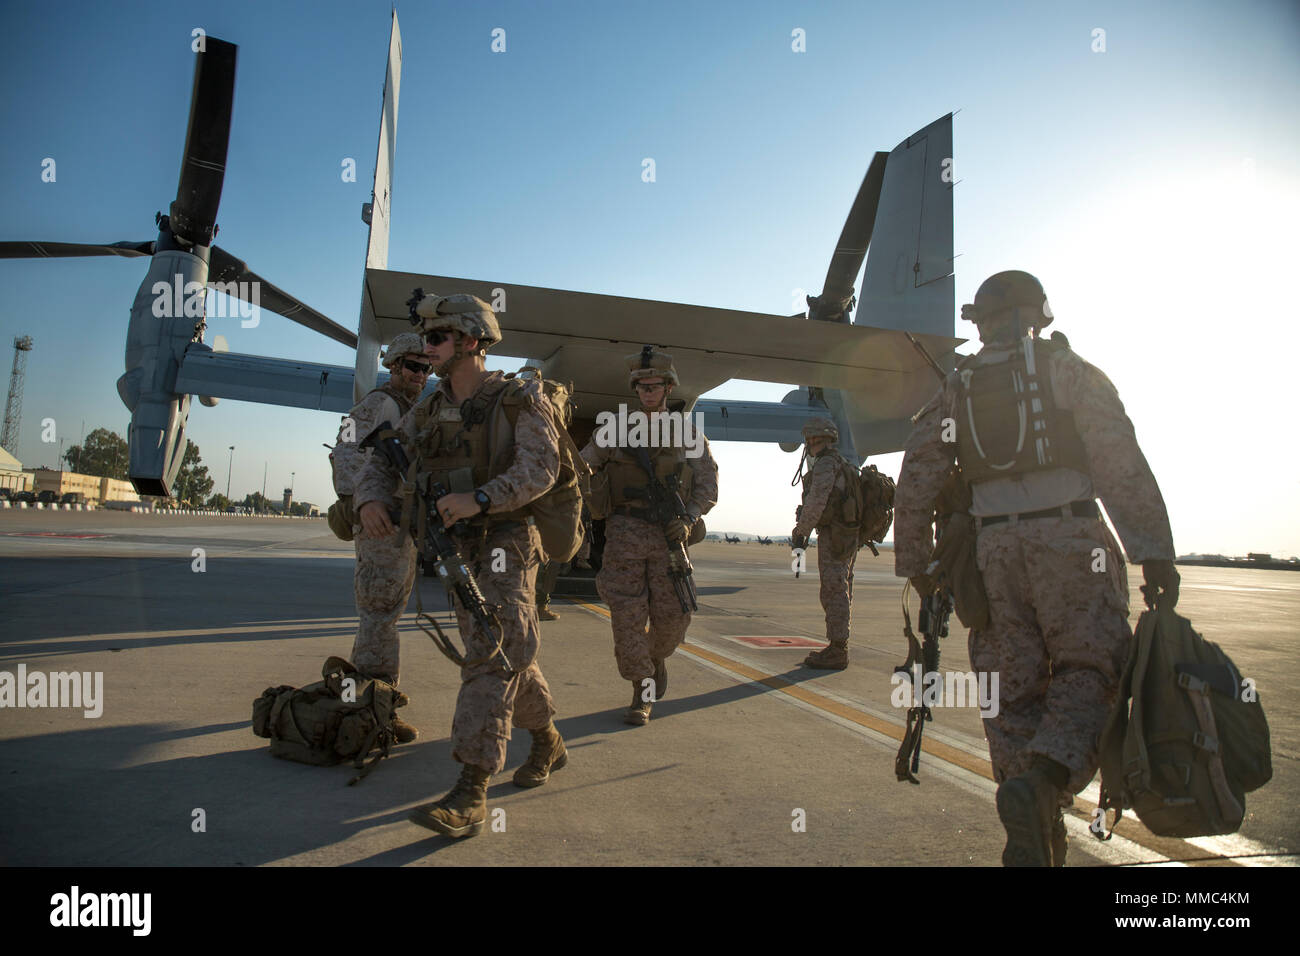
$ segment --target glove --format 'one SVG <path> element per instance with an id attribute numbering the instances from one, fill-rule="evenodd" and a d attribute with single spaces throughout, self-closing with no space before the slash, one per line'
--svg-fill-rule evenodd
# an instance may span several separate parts
<path id="1" fill-rule="evenodd" d="M 799 534 L 796 529 L 792 531 L 790 536 L 792 549 L 806 549 L 809 541 L 808 535 L 804 534 Z"/>
<path id="2" fill-rule="evenodd" d="M 680 517 L 676 517 L 669 521 L 665 528 L 665 535 L 668 541 L 675 543 L 687 541 L 692 523 Z"/>
<path id="3" fill-rule="evenodd" d="M 909 578 L 909 580 L 912 586 L 921 598 L 926 598 L 936 590 L 937 586 L 933 579 L 928 574 L 922 573 Z"/>
<path id="4" fill-rule="evenodd" d="M 1142 563 L 1143 572 L 1145 583 L 1140 589 L 1149 607 L 1161 606 L 1171 609 L 1176 606 L 1179 595 L 1180 576 L 1171 560 L 1151 560 Z"/>

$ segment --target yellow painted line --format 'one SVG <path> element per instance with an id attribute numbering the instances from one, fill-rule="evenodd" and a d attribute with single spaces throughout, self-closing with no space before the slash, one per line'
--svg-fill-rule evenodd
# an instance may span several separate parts
<path id="1" fill-rule="evenodd" d="M 802 701 L 826 712 L 901 742 L 905 734 L 904 728 L 860 711 L 821 694 L 700 647 L 682 644 L 678 650 L 708 661 L 732 673 Z M 923 738 L 922 751 L 927 754 L 994 782 L 989 762 L 939 741 Z M 1164 855 L 1130 828 L 1123 836 L 1147 850 Z M 570 598 L 572 603 L 607 619 L 611 616 L 608 609 Z M 1067 811 L 1082 820 L 1091 820 L 1090 816 L 1077 806 Z M 1188 857 L 1207 852 L 1188 845 Z M 1223 860 L 1231 862 L 1232 858 L 1219 856 Z"/>
<path id="2" fill-rule="evenodd" d="M 678 650 L 706 660 L 735 674 L 795 698 L 836 716 L 901 742 L 904 736 L 904 728 L 863 712 L 804 687 L 764 673 L 744 664 L 697 646 L 682 644 Z M 923 738 L 923 752 L 993 781 L 991 769 L 987 762 L 942 742 Z M 610 617 L 608 610 L 589 603 L 574 601 L 580 606 L 606 618 Z"/>

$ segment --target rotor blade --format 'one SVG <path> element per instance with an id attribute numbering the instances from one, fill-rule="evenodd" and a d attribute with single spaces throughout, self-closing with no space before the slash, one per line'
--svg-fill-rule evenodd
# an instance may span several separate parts
<path id="1" fill-rule="evenodd" d="M 354 349 L 358 346 L 357 334 L 341 326 L 249 270 L 245 263 L 217 245 L 210 250 L 210 267 L 208 282 L 223 293 L 277 313 L 293 321 Z"/>
<path id="2" fill-rule="evenodd" d="M 854 292 L 854 284 L 862 267 L 872 235 L 884 177 L 885 166 L 889 156 L 887 152 L 876 152 L 853 203 L 831 260 L 821 296 L 811 298 L 810 318 L 843 322 Z"/>
<path id="3" fill-rule="evenodd" d="M 154 252 L 155 243 L 150 240 L 141 242 L 128 242 L 124 241 L 111 244 L 81 244 L 77 243 L 14 241 L 16 242 L 0 242 L 0 259 L 27 258 L 43 258 L 115 255 L 125 257 L 151 256 Z"/>
<path id="4" fill-rule="evenodd" d="M 189 242 L 207 246 L 212 243 L 224 176 L 232 112 L 237 48 L 234 44 L 209 36 L 204 38 L 205 50 L 197 54 L 186 143 L 176 198 L 170 208 L 170 225 L 175 234 Z"/>

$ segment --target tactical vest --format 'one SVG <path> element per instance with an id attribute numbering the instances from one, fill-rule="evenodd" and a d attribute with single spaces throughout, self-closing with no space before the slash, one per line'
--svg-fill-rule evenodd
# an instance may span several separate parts
<path id="1" fill-rule="evenodd" d="M 514 438 L 513 415 L 507 416 L 506 405 L 522 405 L 524 383 L 517 379 L 501 378 L 484 386 L 474 397 L 457 406 L 452 405 L 440 389 L 416 409 L 414 420 L 420 464 L 419 480 L 427 492 L 435 483 L 443 485 L 449 493 L 471 493 L 508 469 L 513 458 Z M 525 520 L 530 512 L 524 507 L 515 511 L 484 516 L 491 524 Z"/>
<path id="2" fill-rule="evenodd" d="M 636 449 L 620 448 L 620 454 L 608 460 L 604 467 L 609 482 L 610 502 L 613 508 L 628 506 L 635 508 L 645 508 L 647 504 L 645 495 L 648 479 L 646 472 L 636 460 Z M 675 474 L 678 479 L 677 490 L 684 503 L 689 503 L 692 494 L 694 472 L 685 458 L 684 449 L 673 447 L 646 448 L 655 476 L 662 482 Z"/>
<path id="3" fill-rule="evenodd" d="M 1050 381 L 1052 354 L 1066 347 L 1050 340 L 1036 339 L 1028 356 L 1023 341 L 1011 358 L 997 364 L 976 366 L 972 357 L 959 365 L 957 392 L 957 457 L 966 480 L 975 483 L 996 478 L 1014 477 L 1048 469 L 1067 468 L 1091 475 L 1088 458 L 1075 424 L 1073 413 L 1055 406 Z"/>
<path id="4" fill-rule="evenodd" d="M 857 469 L 833 447 L 825 450 L 817 456 L 812 467 L 802 477 L 802 501 L 806 502 L 811 491 L 811 484 L 817 461 L 823 458 L 831 458 L 837 473 L 825 506 L 816 526 L 820 547 L 825 547 L 829 556 L 837 560 L 846 560 L 855 553 L 861 545 L 859 541 L 859 523 L 861 519 L 861 501 Z"/>
<path id="5" fill-rule="evenodd" d="M 327 523 L 331 530 L 341 541 L 353 541 L 353 527 L 358 521 L 352 507 L 353 493 L 339 494 L 337 501 L 327 510 Z M 408 413 L 414 404 L 387 382 L 369 392 L 362 398 L 362 402 L 376 392 L 381 392 L 393 399 L 397 406 L 399 418 Z M 329 455 L 333 482 L 337 488 L 337 477 L 335 453 L 343 443 L 339 441 Z M 357 449 L 363 460 L 369 453 L 369 449 Z M 352 445 L 365 439 L 366 435 L 357 435 Z M 373 423 L 377 426 L 383 424 L 383 421 Z M 389 425 L 397 425 L 395 420 Z"/>
<path id="6" fill-rule="evenodd" d="M 828 456 L 834 461 L 837 472 L 835 481 L 817 525 L 817 529 L 828 528 L 834 524 L 858 526 L 859 518 L 859 503 L 853 493 L 856 483 L 857 471 L 835 448 L 828 448 L 816 457 L 813 465 L 802 477 L 802 500 L 806 503 L 811 490 L 811 483 L 817 461 Z"/>
<path id="7" fill-rule="evenodd" d="M 398 406 L 399 416 L 404 416 L 410 411 L 414 404 L 414 402 L 408 399 L 388 382 L 382 385 L 377 387 L 366 395 L 372 394 L 377 391 L 382 391 L 394 400 Z M 394 422 L 392 424 L 396 425 L 398 423 Z"/>

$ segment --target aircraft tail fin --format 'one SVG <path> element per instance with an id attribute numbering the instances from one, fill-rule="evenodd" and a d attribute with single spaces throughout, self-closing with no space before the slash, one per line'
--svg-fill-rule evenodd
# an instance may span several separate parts
<path id="1" fill-rule="evenodd" d="M 394 162 L 402 59 L 401 35 L 395 8 L 392 17 L 371 202 L 363 209 L 363 219 L 370 225 L 365 268 L 387 269 L 391 200 L 391 185 Z M 353 398 L 357 401 L 374 387 L 377 376 L 378 355 L 382 341 L 363 273 Z"/>
<path id="2" fill-rule="evenodd" d="M 953 278 L 953 167 L 952 114 L 947 114 L 905 139 L 889 154 L 854 323 L 873 327 L 952 336 L 955 328 L 955 296 Z"/>

